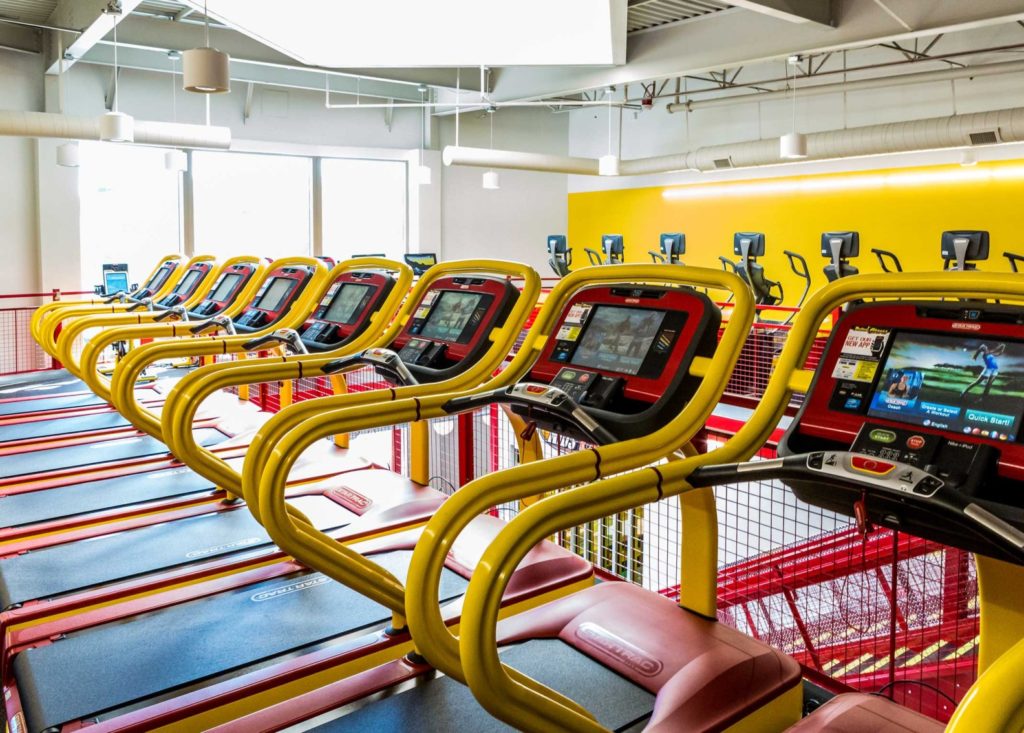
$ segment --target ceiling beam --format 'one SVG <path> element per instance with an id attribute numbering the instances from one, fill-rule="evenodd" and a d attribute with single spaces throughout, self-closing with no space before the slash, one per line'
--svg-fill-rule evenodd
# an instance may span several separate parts
<path id="1" fill-rule="evenodd" d="M 810 22 L 830 27 L 834 27 L 839 24 L 836 15 L 836 0 L 728 0 L 730 5 L 759 13 L 778 19 L 793 23 L 805 23 Z"/>
<path id="2" fill-rule="evenodd" d="M 119 24 L 140 4 L 143 0 L 60 0 L 48 19 L 46 24 L 68 28 L 80 29 L 81 34 L 69 39 L 70 34 L 51 32 L 51 46 L 48 53 L 46 73 L 52 75 L 60 73 L 58 49 L 64 48 L 64 70 L 68 69 Z M 117 9 L 121 12 L 106 12 Z"/>
<path id="3" fill-rule="evenodd" d="M 1019 0 L 987 0 L 983 2 L 922 3 L 917 0 L 887 0 L 886 4 L 915 29 L 907 32 L 872 0 L 843 0 L 839 25 L 834 28 L 815 23 L 791 23 L 740 10 L 713 13 L 687 23 L 630 36 L 627 64 L 619 67 L 578 68 L 526 67 L 503 69 L 491 94 L 496 101 L 530 100 L 576 94 L 584 90 L 667 77 L 690 76 L 782 59 L 791 54 L 817 54 L 921 37 L 1024 20 L 1024 8 Z"/>

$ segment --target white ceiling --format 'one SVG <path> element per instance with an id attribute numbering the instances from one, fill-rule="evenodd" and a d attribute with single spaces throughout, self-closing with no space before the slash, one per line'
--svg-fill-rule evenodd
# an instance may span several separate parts
<path id="1" fill-rule="evenodd" d="M 58 4 L 56 0 L 0 0 L 0 17 L 4 17 L 25 22 L 36 23 L 42 23 L 46 21 Z"/>

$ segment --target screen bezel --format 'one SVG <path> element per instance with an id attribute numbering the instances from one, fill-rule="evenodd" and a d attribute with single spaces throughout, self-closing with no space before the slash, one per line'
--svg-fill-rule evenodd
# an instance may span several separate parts
<path id="1" fill-rule="evenodd" d="M 235 289 L 238 283 L 244 276 L 238 273 L 227 273 L 216 286 L 209 297 L 209 299 L 218 302 L 222 302 L 228 298 Z M 220 292 L 227 286 L 226 292 Z"/>
<path id="2" fill-rule="evenodd" d="M 635 377 L 642 374 L 658 335 L 665 322 L 667 311 L 663 309 L 630 306 L 607 303 L 595 304 L 584 325 L 568 363 L 573 366 Z M 635 371 L 626 371 L 595 363 L 587 363 L 579 360 L 578 356 L 595 323 L 600 312 L 612 310 L 633 311 L 641 311 L 647 313 L 654 313 L 660 315 L 660 319 L 653 332 L 650 343 L 644 353 Z"/>
<path id="3" fill-rule="evenodd" d="M 106 295 L 111 295 L 120 292 L 128 292 L 129 288 L 129 282 L 128 273 L 124 271 L 109 271 L 104 273 L 104 287 Z"/>
<path id="4" fill-rule="evenodd" d="M 182 279 L 175 287 L 173 292 L 178 295 L 185 294 L 193 290 L 205 273 L 202 270 L 194 269 L 186 272 Z"/>
<path id="5" fill-rule="evenodd" d="M 473 314 L 481 307 L 486 293 L 471 291 L 447 290 L 441 291 L 431 308 L 420 330 L 416 335 L 421 338 L 452 343 L 461 343 L 472 320 Z M 465 322 L 458 333 L 453 337 L 443 336 L 429 333 L 428 330 L 437 315 L 440 311 L 440 307 L 449 294 L 473 297 L 475 300 Z"/>

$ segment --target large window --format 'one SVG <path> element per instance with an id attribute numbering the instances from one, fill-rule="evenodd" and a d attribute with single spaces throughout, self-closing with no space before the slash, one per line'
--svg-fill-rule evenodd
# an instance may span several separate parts
<path id="1" fill-rule="evenodd" d="M 322 164 L 323 240 L 323 253 L 342 259 L 358 254 L 382 253 L 391 258 L 400 259 L 407 250 L 408 213 L 407 200 L 407 165 L 399 161 L 348 159 L 323 159 Z"/>
<path id="2" fill-rule="evenodd" d="M 195 152 L 193 156 L 195 231 L 195 250 L 197 254 L 212 254 L 220 258 L 244 254 L 277 258 L 286 256 L 309 255 L 311 247 L 312 159 L 305 157 L 209 152 Z"/>
<path id="3" fill-rule="evenodd" d="M 81 204 L 81 241 L 82 285 L 87 289 L 100 282 L 102 263 L 128 263 L 130 283 L 141 282 L 162 255 L 181 251 L 180 177 L 176 172 L 168 171 L 164 164 L 164 150 L 160 149 L 95 142 L 80 142 L 79 192 Z"/>

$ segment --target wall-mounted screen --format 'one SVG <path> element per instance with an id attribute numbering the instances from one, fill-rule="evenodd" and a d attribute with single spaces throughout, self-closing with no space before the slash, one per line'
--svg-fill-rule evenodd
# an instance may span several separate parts
<path id="1" fill-rule="evenodd" d="M 902 332 L 895 336 L 868 410 L 869 415 L 957 433 L 1004 441 L 1016 441 L 1024 409 L 1024 344 L 992 338 L 983 339 L 908 332 Z"/>
<path id="2" fill-rule="evenodd" d="M 203 272 L 198 270 L 190 270 L 180 282 L 175 286 L 174 291 L 177 294 L 185 294 L 191 292 L 192 289 L 197 281 L 203 276 Z"/>
<path id="3" fill-rule="evenodd" d="M 222 277 L 214 291 L 208 298 L 218 302 L 224 302 L 230 295 L 239 281 L 242 279 L 242 275 L 235 273 L 230 273 Z"/>
<path id="4" fill-rule="evenodd" d="M 634 375 L 638 374 L 665 317 L 665 312 L 657 310 L 599 305 L 594 310 L 571 361 L 574 365 Z"/>
<path id="5" fill-rule="evenodd" d="M 458 341 L 468 322 L 482 299 L 482 294 L 476 293 L 449 291 L 443 291 L 437 302 L 433 307 L 421 332 L 421 337 L 451 341 Z"/>
<path id="6" fill-rule="evenodd" d="M 335 296 L 323 317 L 324 320 L 343 325 L 351 325 L 363 309 L 371 291 L 371 286 L 362 284 L 344 283 Z"/>
<path id="7" fill-rule="evenodd" d="M 268 311 L 277 311 L 296 285 L 297 281 L 287 278 L 274 278 L 266 290 L 264 294 L 255 304 L 255 306 Z"/>

